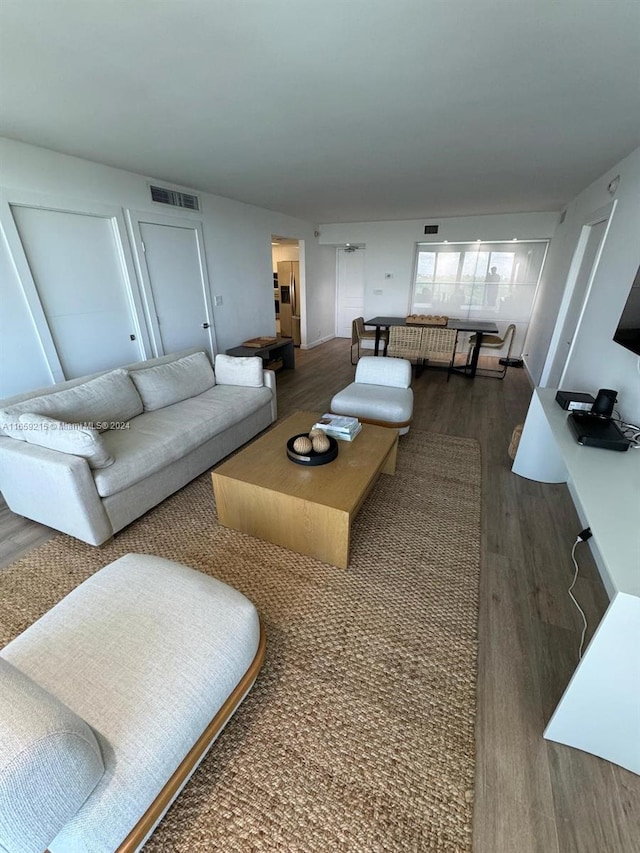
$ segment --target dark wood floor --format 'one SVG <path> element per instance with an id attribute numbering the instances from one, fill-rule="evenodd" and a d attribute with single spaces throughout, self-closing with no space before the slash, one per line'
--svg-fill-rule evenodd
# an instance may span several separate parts
<path id="1" fill-rule="evenodd" d="M 582 623 L 566 592 L 574 574 L 569 552 L 581 527 L 566 487 L 533 483 L 512 475 L 507 450 L 513 428 L 524 420 L 531 392 L 523 370 L 510 369 L 504 382 L 478 377 L 473 381 L 428 369 L 414 380 L 415 403 L 414 428 L 477 438 L 481 444 L 483 471 L 483 533 L 479 630 L 477 765 L 474 816 L 474 853 L 637 853 L 640 848 L 640 777 L 593 756 L 542 739 L 543 730 L 576 665 Z M 340 338 L 309 351 L 296 351 L 297 369 L 277 375 L 279 416 L 298 409 L 328 410 L 332 394 L 352 380 L 354 369 L 349 363 L 349 342 Z M 51 535 L 47 529 L 13 516 L 6 508 L 0 508 L 0 565 L 7 564 Z M 586 544 L 577 550 L 582 573 L 575 589 L 588 617 L 590 637 L 608 602 Z"/>

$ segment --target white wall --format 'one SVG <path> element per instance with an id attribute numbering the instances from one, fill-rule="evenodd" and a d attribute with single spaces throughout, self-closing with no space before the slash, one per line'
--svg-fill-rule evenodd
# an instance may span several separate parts
<path id="1" fill-rule="evenodd" d="M 544 275 L 544 285 L 534 310 L 526 346 L 528 353 L 528 368 L 535 383 L 539 381 L 544 366 L 547 349 L 553 333 L 570 266 L 583 224 L 590 215 L 615 199 L 616 203 L 584 310 L 567 363 L 562 385 L 567 390 L 593 392 L 601 388 L 613 388 L 619 391 L 619 410 L 625 418 L 637 423 L 640 419 L 640 359 L 613 341 L 613 336 L 640 262 L 640 147 L 587 188 L 569 204 L 563 224 L 559 224 L 550 248 Z M 620 183 L 613 197 L 608 193 L 607 186 L 616 175 L 620 175 Z"/>
<path id="2" fill-rule="evenodd" d="M 306 321 L 302 330 L 303 345 L 311 346 L 334 335 L 335 269 L 333 277 L 327 275 L 327 256 L 334 257 L 333 251 L 319 245 L 313 234 L 315 225 L 277 213 L 198 191 L 202 208 L 200 214 L 150 202 L 147 177 L 6 139 L 0 139 L 0 157 L 5 205 L 24 193 L 37 194 L 43 203 L 64 206 L 71 202 L 78 211 L 85 206 L 105 205 L 178 217 L 197 218 L 203 223 L 206 258 L 212 294 L 222 296 L 223 304 L 214 309 L 214 322 L 220 352 L 248 338 L 273 333 L 275 328 L 272 282 L 271 234 L 281 234 L 304 241 L 306 272 L 303 288 Z M 20 279 L 11 274 L 3 280 L 3 287 L 9 290 L 3 322 L 11 329 L 12 337 L 21 341 L 22 357 L 36 365 L 42 360 L 41 346 L 32 321 L 27 312 L 20 310 L 22 295 L 16 291 Z M 0 396 L 16 393 L 42 384 L 42 370 L 34 368 L 31 379 L 19 368 L 12 342 L 5 334 L 1 343 L 2 370 Z M 11 273 L 12 262 L 10 257 L 6 262 Z M 159 179 L 153 179 L 153 183 L 167 184 Z"/>
<path id="3" fill-rule="evenodd" d="M 551 239 L 558 217 L 558 213 L 523 213 L 513 214 L 414 220 L 353 223 L 329 223 L 320 225 L 320 243 L 335 245 L 353 243 L 365 245 L 365 318 L 378 315 L 403 316 L 409 311 L 417 243 L 462 242 L 508 240 L 516 237 L 520 239 Z M 438 235 L 424 235 L 424 225 L 439 224 Z M 376 295 L 375 290 L 383 292 Z"/>

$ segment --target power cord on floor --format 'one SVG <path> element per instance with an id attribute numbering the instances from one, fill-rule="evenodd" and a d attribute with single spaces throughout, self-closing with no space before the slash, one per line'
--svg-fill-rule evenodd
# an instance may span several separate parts
<path id="1" fill-rule="evenodd" d="M 575 552 L 577 545 L 581 542 L 587 541 L 592 535 L 590 528 L 586 528 L 579 533 L 572 547 L 571 556 L 575 569 L 575 571 L 572 583 L 568 590 L 569 595 L 581 615 L 583 623 L 583 627 L 579 650 L 579 660 L 581 660 L 587 627 L 587 620 L 584 612 L 573 594 L 573 589 L 577 580 L 579 571 L 579 567 L 575 557 Z"/>

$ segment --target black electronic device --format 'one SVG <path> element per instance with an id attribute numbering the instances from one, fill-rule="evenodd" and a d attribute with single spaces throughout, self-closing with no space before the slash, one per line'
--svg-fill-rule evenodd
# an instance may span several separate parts
<path id="1" fill-rule="evenodd" d="M 567 420 L 579 444 L 594 447 L 619 451 L 627 451 L 631 443 L 624 435 L 615 422 L 609 418 L 580 411 L 571 411 Z"/>
<path id="2" fill-rule="evenodd" d="M 571 411 L 577 410 L 590 412 L 594 403 L 594 398 L 591 394 L 580 392 L 576 392 L 559 390 L 556 394 L 555 399 L 563 409 Z"/>
<path id="3" fill-rule="evenodd" d="M 617 391 L 612 389 L 600 389 L 597 394 L 596 399 L 591 410 L 592 414 L 607 418 L 612 417 L 614 406 L 617 400 Z"/>

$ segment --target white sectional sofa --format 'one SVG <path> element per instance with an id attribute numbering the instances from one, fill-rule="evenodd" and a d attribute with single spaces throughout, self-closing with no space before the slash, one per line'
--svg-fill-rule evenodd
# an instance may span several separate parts
<path id="1" fill-rule="evenodd" d="M 205 352 L 188 350 L 48 387 L 0 401 L 0 490 L 12 511 L 97 546 L 263 430 L 277 418 L 275 373 L 263 370 L 261 359 L 216 355 L 215 372 Z"/>

